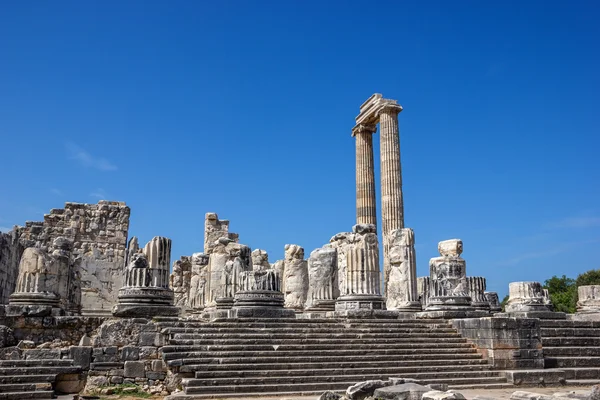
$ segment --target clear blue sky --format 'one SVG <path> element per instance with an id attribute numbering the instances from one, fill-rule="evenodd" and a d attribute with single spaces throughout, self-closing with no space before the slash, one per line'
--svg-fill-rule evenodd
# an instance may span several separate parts
<path id="1" fill-rule="evenodd" d="M 284 243 L 298 243 L 309 252 L 338 232 L 350 230 L 355 220 L 354 143 L 350 133 L 359 105 L 375 91 L 404 105 L 400 120 L 406 225 L 416 230 L 418 275 L 428 274 L 428 259 L 437 255 L 437 241 L 458 237 L 464 240 L 468 274 L 488 277 L 488 289 L 506 293 L 509 281 L 544 280 L 556 274 L 572 276 L 597 267 L 600 244 L 600 111 L 600 4 L 593 1 L 418 2 L 310 1 L 124 1 L 31 1 L 0 4 L 0 131 L 2 155 L 2 180 L 0 186 L 0 227 L 41 219 L 44 213 L 69 201 L 96 203 L 100 198 L 124 201 L 132 208 L 130 233 L 145 241 L 158 234 L 174 239 L 172 259 L 202 250 L 204 213 L 212 211 L 231 221 L 231 230 L 240 234 L 242 243 L 269 251 L 271 262 L 283 256 Z"/>

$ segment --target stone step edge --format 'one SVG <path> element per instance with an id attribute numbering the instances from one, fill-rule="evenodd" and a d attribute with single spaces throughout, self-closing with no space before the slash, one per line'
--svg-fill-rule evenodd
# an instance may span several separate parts
<path id="1" fill-rule="evenodd" d="M 266 387 L 275 386 L 284 386 L 288 387 L 301 386 L 310 386 L 305 390 L 299 390 L 299 392 L 313 390 L 313 386 L 324 386 L 320 391 L 335 390 L 341 390 L 357 383 L 354 381 L 349 382 L 329 382 L 311 383 L 277 384 L 238 385 L 218 386 L 184 386 L 184 390 L 190 389 L 191 391 L 202 389 L 204 393 L 185 393 L 195 395 L 209 393 L 219 393 L 223 396 L 232 393 L 236 394 L 235 390 L 240 389 L 244 389 L 251 392 L 254 389 L 259 389 L 258 393 L 264 393 L 261 389 Z M 480 385 L 478 384 L 484 385 L 488 380 L 488 384 L 507 384 L 505 379 L 502 383 L 503 378 L 485 378 L 473 379 L 472 383 L 468 383 L 468 378 L 465 378 L 466 382 L 462 385 Z M 431 379 L 421 384 L 425 385 L 430 384 L 444 383 L 448 384 L 457 379 L 451 378 L 449 379 Z M 226 391 L 229 389 L 233 389 L 233 391 Z M 333 386 L 333 390 L 329 388 Z"/>
<path id="2" fill-rule="evenodd" d="M 244 377 L 222 378 L 185 378 L 182 382 L 183 386 L 188 387 L 205 387 L 210 386 L 219 387 L 232 385 L 221 385 L 218 383 L 230 382 L 234 379 L 238 381 L 255 380 L 275 380 L 275 379 L 288 381 L 293 380 L 313 380 L 309 382 L 289 382 L 294 384 L 331 383 L 337 383 L 333 378 L 346 379 L 357 382 L 368 380 L 374 380 L 381 379 L 381 374 L 370 374 L 348 375 L 343 374 L 341 375 L 323 375 L 301 376 L 282 376 L 260 377 Z M 414 379 L 468 379 L 491 378 L 499 378 L 504 379 L 505 377 L 495 371 L 473 371 L 466 374 L 473 376 L 463 376 L 465 373 L 458 372 L 454 373 L 439 373 L 434 371 L 430 373 L 413 373 L 410 377 Z M 236 385 L 250 386 L 268 384 L 268 382 L 251 383 L 238 382 Z M 210 385 L 198 384 L 201 382 L 210 382 Z M 439 377 L 437 378 L 426 377 L 434 375 Z"/>

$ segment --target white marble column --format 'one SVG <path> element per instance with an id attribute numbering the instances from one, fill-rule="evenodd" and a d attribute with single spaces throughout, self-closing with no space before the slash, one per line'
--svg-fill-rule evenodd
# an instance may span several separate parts
<path id="1" fill-rule="evenodd" d="M 389 270 L 388 260 L 388 256 L 389 251 L 387 243 L 389 243 L 388 237 L 392 230 L 404 228 L 404 218 L 400 150 L 398 120 L 398 114 L 402 111 L 402 107 L 392 100 L 388 100 L 378 111 L 380 127 L 380 160 L 381 166 L 380 170 L 381 180 L 381 217 L 382 221 L 381 228 L 384 246 L 384 273 Z M 384 275 L 384 281 L 388 280 Z"/>
<path id="2" fill-rule="evenodd" d="M 372 136 L 376 130 L 376 126 L 369 124 L 358 124 L 352 129 L 352 134 L 356 139 L 356 196 L 357 218 L 357 224 L 370 224 L 377 225 L 376 208 L 373 145 Z"/>

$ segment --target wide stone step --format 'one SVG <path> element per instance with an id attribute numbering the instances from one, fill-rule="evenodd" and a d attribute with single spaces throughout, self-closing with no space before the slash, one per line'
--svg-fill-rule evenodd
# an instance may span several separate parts
<path id="1" fill-rule="evenodd" d="M 45 399 L 50 399 L 54 398 L 54 391 L 30 391 L 28 392 L 22 392 L 4 393 L 0 393 L 0 400 L 24 400 Z"/>
<path id="2" fill-rule="evenodd" d="M 358 354 L 346 355 L 300 355 L 292 357 L 294 362 L 303 363 L 309 362 L 313 363 L 326 362 L 334 360 L 338 362 L 353 362 L 378 361 L 442 360 L 447 360 L 447 362 L 460 359 L 482 359 L 481 354 L 477 353 L 411 354 L 373 354 L 364 352 Z M 184 364 L 237 364 L 246 362 L 255 363 L 284 363 L 290 360 L 290 356 L 274 356 L 270 354 L 264 355 L 260 353 L 253 357 L 226 357 L 216 358 L 201 352 L 191 352 L 181 354 L 175 353 L 167 353 L 163 357 L 167 362 L 176 359 L 181 359 Z"/>
<path id="3" fill-rule="evenodd" d="M 49 382 L 42 382 L 40 383 L 31 383 L 9 384 L 0 384 L 0 393 L 26 392 L 41 391 L 45 391 L 52 390 L 52 384 Z"/>
<path id="4" fill-rule="evenodd" d="M 300 392 L 322 390 L 322 391 L 331 390 L 343 390 L 357 382 L 353 380 L 343 382 L 298 383 L 290 383 L 282 382 L 278 384 L 239 385 L 207 386 L 196 386 L 190 387 L 184 386 L 184 390 L 185 394 L 220 393 L 241 393 L 264 392 Z M 485 383 L 506 383 L 505 377 L 478 377 L 476 378 L 448 378 L 428 379 L 426 383 L 466 384 Z"/>
<path id="5" fill-rule="evenodd" d="M 325 337 L 323 338 L 298 338 L 276 339 L 267 337 L 251 339 L 245 338 L 233 339 L 229 338 L 223 339 L 170 339 L 168 348 L 201 346 L 212 345 L 242 345 L 246 346 L 268 344 L 309 345 L 348 346 L 358 346 L 363 349 L 365 345 L 380 347 L 394 346 L 423 347 L 445 347 L 450 346 L 465 347 L 470 346 L 465 338 L 458 337 L 448 338 L 442 338 L 433 340 L 425 338 L 420 339 L 416 338 L 412 339 L 402 338 L 379 338 L 375 341 L 372 339 L 349 338 L 342 341 L 338 338 Z"/>
<path id="6" fill-rule="evenodd" d="M 454 365 L 435 365 L 423 367 L 420 363 L 419 365 L 410 367 L 389 367 L 385 366 L 375 367 L 337 368 L 305 369 L 275 369 L 271 370 L 267 369 L 263 370 L 258 369 L 250 370 L 237 370 L 213 371 L 199 370 L 195 372 L 195 378 L 200 379 L 204 379 L 254 377 L 263 377 L 278 376 L 282 377 L 297 376 L 322 376 L 345 375 L 355 375 L 359 374 L 370 375 L 377 375 L 381 377 L 406 376 L 412 376 L 426 370 L 427 373 L 436 373 L 482 371 L 489 371 L 490 366 L 486 364 L 466 365 L 462 365 L 458 367 Z"/>
<path id="7" fill-rule="evenodd" d="M 448 384 L 448 389 L 458 390 L 479 389 L 500 389 L 511 388 L 509 389 L 517 390 L 514 384 L 506 382 L 484 382 L 480 383 L 460 384 Z"/>
<path id="8" fill-rule="evenodd" d="M 566 368 L 589 367 L 600 367 L 600 357 L 579 357 L 572 356 L 568 357 L 544 357 L 545 368 Z"/>
<path id="9" fill-rule="evenodd" d="M 73 360 L 69 359 L 30 359 L 28 360 L 0 360 L 0 367 L 24 367 L 33 366 L 37 367 L 42 366 L 69 366 L 73 365 Z"/>
<path id="10" fill-rule="evenodd" d="M 268 377 L 236 377 L 224 378 L 202 379 L 194 378 L 184 380 L 183 385 L 187 387 L 204 386 L 242 385 L 274 385 L 283 382 L 294 384 L 295 383 L 309 383 L 350 381 L 359 382 L 367 380 L 381 379 L 383 377 L 378 374 L 344 374 L 295 376 L 283 375 L 276 374 Z M 498 371 L 456 371 L 452 372 L 422 372 L 411 375 L 411 378 L 420 380 L 429 379 L 438 379 L 442 378 L 447 379 L 492 377 L 500 377 Z"/>
<path id="11" fill-rule="evenodd" d="M 475 352 L 476 350 L 472 344 L 466 343 L 453 343 L 415 344 L 411 345 L 407 343 L 395 344 L 372 344 L 366 345 L 361 343 L 355 344 L 351 343 L 323 344 L 290 344 L 286 341 L 271 341 L 270 343 L 260 344 L 238 344 L 216 345 L 177 346 L 169 345 L 165 346 L 161 349 L 164 354 L 188 352 L 237 352 L 241 351 L 248 352 L 286 352 L 290 351 L 297 352 L 310 352 L 314 351 L 325 352 L 337 352 L 344 353 L 360 351 L 380 352 L 395 351 L 402 353 L 412 353 L 419 352 L 424 353 L 445 352 Z"/>
<path id="12" fill-rule="evenodd" d="M 168 326 L 166 325 L 159 326 L 164 330 L 192 329 L 203 330 L 249 329 L 280 330 L 282 329 L 301 330 L 306 330 L 325 329 L 329 330 L 354 329 L 360 330 L 371 329 L 420 330 L 443 329 L 453 329 L 452 325 L 446 324 L 382 324 L 292 324 L 250 324 L 234 325 L 212 324 L 192 324 L 180 324 Z"/>
<path id="13" fill-rule="evenodd" d="M 284 327 L 278 328 L 270 327 L 266 328 L 222 327 L 204 327 L 200 328 L 182 327 L 164 328 L 162 331 L 169 334 L 186 333 L 208 334 L 213 333 L 238 333 L 240 334 L 262 332 L 285 333 L 305 334 L 306 333 L 333 333 L 337 332 L 347 334 L 356 334 L 369 333 L 373 334 L 382 333 L 414 334 L 415 335 L 424 333 L 429 334 L 457 333 L 456 329 L 450 327 L 438 328 L 389 327 L 372 327 L 368 326 L 362 327 L 347 327 L 343 326 L 338 329 L 328 327 L 316 326 L 307 328 L 299 327 Z"/>
<path id="14" fill-rule="evenodd" d="M 28 383 L 35 383 L 50 382 L 54 382 L 55 378 L 56 378 L 56 374 L 45 374 L 41 375 L 6 375 L 0 376 L 0 384 L 5 384 Z"/>
<path id="15" fill-rule="evenodd" d="M 71 374 L 80 372 L 81 368 L 77 366 L 47 366 L 35 367 L 0 367 L 0 376 L 25 375 L 47 375 L 54 374 L 52 375 L 63 374 Z"/>
<path id="16" fill-rule="evenodd" d="M 436 349 L 364 349 L 358 352 L 357 349 L 343 350 L 338 349 L 328 350 L 306 350 L 298 351 L 281 349 L 273 350 L 274 346 L 269 349 L 259 350 L 220 351 L 211 349 L 211 351 L 191 351 L 167 353 L 163 355 L 163 359 L 167 361 L 178 359 L 226 359 L 230 358 L 247 359 L 258 359 L 278 357 L 279 359 L 289 357 L 295 359 L 307 359 L 313 357 L 317 354 L 321 357 L 340 359 L 350 357 L 357 357 L 357 352 L 359 357 L 373 359 L 380 357 L 394 356 L 400 359 L 407 357 L 421 359 L 430 358 L 436 355 L 441 357 L 445 357 L 450 354 L 452 359 L 456 358 L 460 355 L 470 355 L 477 354 L 474 358 L 480 358 L 480 356 L 475 348 L 470 348 L 458 349 L 454 348 Z"/>
<path id="17" fill-rule="evenodd" d="M 400 333 L 391 332 L 387 333 L 335 333 L 331 332 L 319 333 L 301 333 L 261 332 L 255 331 L 244 334 L 234 334 L 225 332 L 221 333 L 206 334 L 198 333 L 177 333 L 172 336 L 173 339 L 194 339 L 199 340 L 222 339 L 262 339 L 266 338 L 279 339 L 288 339 L 286 338 L 296 339 L 301 338 L 312 339 L 333 338 L 341 340 L 346 340 L 354 338 L 363 339 L 372 339 L 376 340 L 380 338 L 397 339 L 428 340 L 426 341 L 434 342 L 440 339 L 458 339 L 462 337 L 457 333 L 430 333 L 426 334 Z"/>
<path id="18" fill-rule="evenodd" d="M 567 379 L 570 385 L 570 380 L 580 380 L 593 379 L 600 380 L 600 367 L 588 367 L 586 368 L 561 368 L 561 370 L 565 372 L 565 379 Z"/>
<path id="19" fill-rule="evenodd" d="M 276 400 L 286 399 L 292 396 L 297 397 L 306 397 L 310 396 L 314 399 L 318 398 L 323 392 L 323 390 L 317 390 L 313 391 L 291 392 L 263 392 L 241 393 L 232 393 L 227 395 L 227 399 L 232 398 L 240 398 L 240 399 L 261 397 L 261 399 Z M 164 398 L 164 400 L 192 400 L 215 399 L 223 399 L 223 396 L 218 393 L 195 394 L 193 395 L 182 392 L 178 392 Z M 339 394 L 345 394 L 345 389 L 341 390 L 333 391 Z"/>
<path id="20" fill-rule="evenodd" d="M 545 327 L 540 329 L 541 336 L 543 340 L 548 337 L 582 337 L 580 336 L 589 337 L 600 337 L 600 329 L 597 328 L 587 327 L 561 328 Z"/>
<path id="21" fill-rule="evenodd" d="M 546 357 L 560 357 L 569 356 L 586 357 L 593 356 L 597 357 L 600 356 L 600 347 L 588 347 L 581 346 L 577 347 L 543 347 L 544 355 Z"/>
<path id="22" fill-rule="evenodd" d="M 585 321 L 563 320 L 552 320 L 540 319 L 539 322 L 541 328 L 600 328 L 600 321 Z"/>
<path id="23" fill-rule="evenodd" d="M 577 337 L 546 337 L 542 338 L 542 344 L 544 349 L 552 347 L 575 346 L 600 346 L 600 337 L 584 337 L 581 336 Z"/>
<path id="24" fill-rule="evenodd" d="M 448 320 L 442 319 L 429 319 L 425 320 L 417 319 L 361 319 L 329 318 L 301 318 L 280 320 L 264 318 L 242 318 L 238 319 L 230 318 L 218 319 L 210 321 L 204 320 L 197 320 L 181 319 L 177 321 L 160 321 L 155 318 L 157 325 L 162 326 L 205 325 L 233 326 L 256 325 L 274 326 L 279 325 L 333 325 L 344 324 L 367 325 L 376 325 L 395 324 L 400 325 L 404 324 L 409 325 L 451 325 Z"/>
<path id="25" fill-rule="evenodd" d="M 190 360 L 175 360 L 167 362 L 171 366 L 179 366 L 179 372 L 186 373 L 200 371 L 237 371 L 278 370 L 287 370 L 310 369 L 318 370 L 325 369 L 379 368 L 385 367 L 388 368 L 417 367 L 439 366 L 488 365 L 488 361 L 484 359 L 458 359 L 450 360 L 446 359 L 418 360 L 399 360 L 395 358 L 391 361 L 387 360 L 383 361 L 375 361 L 364 359 L 364 358 L 359 361 L 338 361 L 332 362 L 330 357 L 327 362 L 299 362 L 289 363 L 289 358 L 287 363 L 280 362 L 276 363 L 248 363 L 249 360 L 245 360 L 241 363 L 235 364 L 222 364 L 218 363 L 208 364 L 182 363 Z"/>

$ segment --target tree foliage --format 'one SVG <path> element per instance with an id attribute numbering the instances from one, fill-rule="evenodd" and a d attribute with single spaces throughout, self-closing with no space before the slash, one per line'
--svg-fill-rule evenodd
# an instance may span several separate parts
<path id="1" fill-rule="evenodd" d="M 555 307 L 555 311 L 570 313 L 575 313 L 578 299 L 578 294 L 577 287 L 585 285 L 600 285 L 600 270 L 591 270 L 578 275 L 576 279 L 569 278 L 564 275 L 560 277 L 555 276 L 545 281 L 543 287 L 548 290 L 552 303 Z"/>

